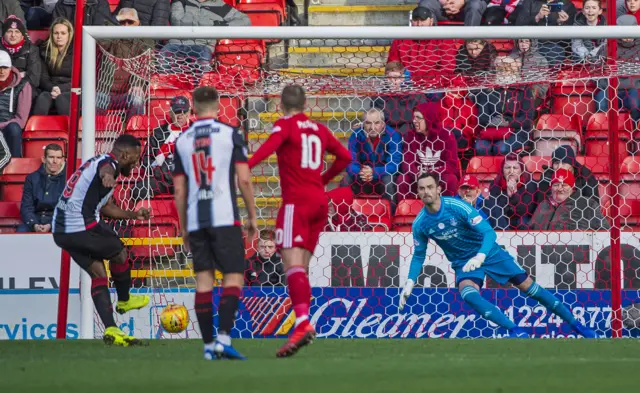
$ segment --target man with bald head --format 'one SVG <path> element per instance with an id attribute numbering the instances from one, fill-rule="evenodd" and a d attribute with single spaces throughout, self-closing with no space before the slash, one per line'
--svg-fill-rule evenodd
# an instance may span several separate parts
<path id="1" fill-rule="evenodd" d="M 396 189 L 395 178 L 402 160 L 402 136 L 392 128 L 386 125 L 384 113 L 380 109 L 373 108 L 366 112 L 362 127 L 355 129 L 349 139 L 348 146 L 352 156 L 352 162 L 347 168 L 347 174 L 345 180 L 346 185 L 350 186 L 355 194 L 377 194 L 390 201 L 393 211 L 395 207 L 395 199 Z"/>

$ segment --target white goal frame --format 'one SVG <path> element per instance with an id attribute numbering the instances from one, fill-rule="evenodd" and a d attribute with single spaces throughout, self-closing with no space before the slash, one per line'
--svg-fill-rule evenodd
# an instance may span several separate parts
<path id="1" fill-rule="evenodd" d="M 82 155 L 82 163 L 95 156 L 96 85 L 97 71 L 97 39 L 130 39 L 134 38 L 164 40 L 171 39 L 338 39 L 459 39 L 547 39 L 551 40 L 640 38 L 640 29 L 636 26 L 568 26 L 552 27 L 520 26 L 516 28 L 484 26 L 479 27 L 441 26 L 426 28 L 419 28 L 406 26 L 314 27 L 131 27 L 106 26 L 84 26 L 82 36 Z M 91 282 L 88 274 L 82 272 L 80 279 L 81 316 L 80 339 L 94 339 L 94 306 L 90 294 Z"/>

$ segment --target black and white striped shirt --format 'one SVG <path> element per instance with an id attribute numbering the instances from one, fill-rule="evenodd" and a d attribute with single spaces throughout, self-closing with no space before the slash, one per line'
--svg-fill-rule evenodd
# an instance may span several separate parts
<path id="1" fill-rule="evenodd" d="M 242 132 L 235 128 L 212 119 L 200 119 L 179 137 L 175 145 L 173 176 L 186 176 L 188 188 L 187 219 L 187 231 L 192 232 L 202 229 L 240 225 L 239 213 L 237 203 L 235 176 L 235 163 L 247 161 L 247 151 Z"/>
<path id="2" fill-rule="evenodd" d="M 114 189 L 104 187 L 99 174 L 101 166 L 110 165 L 116 170 L 114 177 L 118 177 L 117 161 L 112 154 L 105 154 L 88 159 L 69 179 L 56 206 L 53 217 L 52 228 L 52 233 L 73 233 L 80 232 L 90 229 L 100 222 L 100 211 L 112 196 Z"/>

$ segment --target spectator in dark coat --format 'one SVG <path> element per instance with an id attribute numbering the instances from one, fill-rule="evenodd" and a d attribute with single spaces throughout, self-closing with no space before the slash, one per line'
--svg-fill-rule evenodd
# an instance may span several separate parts
<path id="1" fill-rule="evenodd" d="M 123 8 L 132 8 L 137 10 L 140 20 L 141 26 L 168 26 L 169 22 L 171 7 L 171 0 L 120 0 L 116 12 Z"/>
<path id="2" fill-rule="evenodd" d="M 529 222 L 536 208 L 541 197 L 537 190 L 538 186 L 536 182 L 532 180 L 530 174 L 525 171 L 525 165 L 517 154 L 508 154 L 505 158 L 499 172 L 489 188 L 489 195 L 485 200 L 484 207 L 489 213 L 489 222 L 495 230 L 515 230 L 527 228 Z"/>
<path id="3" fill-rule="evenodd" d="M 485 75 L 491 72 L 494 66 L 494 61 L 497 56 L 497 51 L 494 45 L 484 40 L 476 39 L 472 40 L 468 40 L 457 50 L 456 59 L 455 73 L 471 77 L 476 76 Z"/>
<path id="4" fill-rule="evenodd" d="M 383 112 L 378 109 L 370 109 L 365 116 L 363 127 L 353 131 L 349 139 L 348 145 L 352 158 L 352 163 L 348 166 L 344 184 L 350 186 L 355 194 L 365 193 L 382 195 L 385 199 L 389 200 L 393 211 L 395 204 L 396 185 L 395 180 L 403 158 L 402 151 L 402 136 L 392 128 L 386 125 Z"/>
<path id="5" fill-rule="evenodd" d="M 519 60 L 521 65 L 520 73 L 523 81 L 538 81 L 548 79 L 549 67 L 546 58 L 539 53 L 538 44 L 538 40 L 534 39 L 520 39 L 514 41 L 514 47 L 510 55 L 512 57 Z M 531 85 L 536 101 L 535 107 L 538 107 L 546 97 L 549 89 L 549 83 L 539 83 Z"/>
<path id="6" fill-rule="evenodd" d="M 20 210 L 23 223 L 17 228 L 17 232 L 37 232 L 42 233 L 51 232 L 51 226 L 54 209 L 64 189 L 66 181 L 65 174 L 65 161 L 62 149 L 58 144 L 50 144 L 45 147 L 43 161 L 41 168 L 27 176 L 25 181 Z"/>
<path id="7" fill-rule="evenodd" d="M 550 3 L 556 3 L 556 0 L 524 0 L 515 25 L 524 26 L 556 26 L 569 25 L 573 24 L 577 10 L 574 4 L 570 1 L 563 1 L 561 10 L 557 11 Z M 540 40 L 540 53 L 547 58 L 548 63 L 552 66 L 558 66 L 565 60 L 565 50 L 570 44 L 570 40 L 565 41 L 549 40 Z"/>
<path id="8" fill-rule="evenodd" d="M 22 77 L 30 83 L 35 98 L 35 93 L 40 84 L 42 68 L 42 64 L 39 53 L 39 48 L 30 41 L 25 25 L 19 18 L 11 17 L 4 20 L 2 31 L 2 39 L 0 49 L 9 53 L 11 57 L 13 66 L 20 71 Z"/>
<path id="9" fill-rule="evenodd" d="M 180 134 L 189 127 L 190 123 L 191 110 L 188 98 L 184 96 L 179 96 L 172 99 L 170 105 L 170 113 L 166 123 L 155 129 L 148 143 L 142 158 L 141 166 L 146 169 L 150 178 L 138 181 L 132 191 L 132 198 L 136 200 L 141 199 L 151 198 L 155 195 L 162 194 L 173 194 L 173 179 L 171 173 L 173 166 L 175 143 Z"/>
<path id="10" fill-rule="evenodd" d="M 404 156 L 398 181 L 398 200 L 417 198 L 416 179 L 421 173 L 434 171 L 440 174 L 444 196 L 453 196 L 457 193 L 461 167 L 457 152 L 457 144 L 453 134 L 445 130 L 443 126 L 441 109 L 439 103 L 422 103 L 414 111 L 414 129 L 405 135 L 403 139 Z"/>
<path id="11" fill-rule="evenodd" d="M 574 61 L 581 62 L 585 61 L 591 63 L 603 61 L 606 54 L 606 39 L 593 40 L 591 39 L 572 39 L 572 48 Z M 583 4 L 582 12 L 576 14 L 574 22 L 574 26 L 606 26 L 606 17 L 602 15 L 603 11 L 601 7 L 600 0 L 585 0 Z"/>
<path id="12" fill-rule="evenodd" d="M 111 12 L 109 4 L 107 0 L 87 0 L 85 6 L 85 11 L 83 24 L 89 26 L 101 26 L 108 25 L 117 26 L 118 24 Z M 59 0 L 54 9 L 52 15 L 54 19 L 62 17 L 74 23 L 75 19 L 76 0 Z"/>
<path id="13" fill-rule="evenodd" d="M 26 24 L 29 30 L 40 30 L 48 28 L 51 24 L 52 20 L 52 12 L 58 0 L 20 0 L 20 6 L 24 12 Z"/>
<path id="14" fill-rule="evenodd" d="M 487 8 L 484 14 L 484 24 L 489 25 L 514 25 L 516 22 L 518 14 L 521 9 L 519 6 L 524 0 L 490 0 L 488 3 Z"/>
<path id="15" fill-rule="evenodd" d="M 51 27 L 49 38 L 41 45 L 40 54 L 43 65 L 40 83 L 40 92 L 35 102 L 33 113 L 35 115 L 48 115 L 52 106 L 55 106 L 57 115 L 68 115 L 70 108 L 71 82 L 72 77 L 73 55 L 73 41 L 74 31 L 71 22 L 63 18 L 55 20 Z"/>
<path id="16" fill-rule="evenodd" d="M 16 68 L 12 67 L 10 55 L 4 51 L 0 51 L 0 131 L 3 135 L 12 156 L 17 158 L 22 157 L 22 133 L 25 126 L 31 109 L 32 95 L 31 85 L 24 79 Z"/>
<path id="17" fill-rule="evenodd" d="M 16 16 L 21 20 L 25 20 L 25 16 L 23 10 L 20 5 L 20 0 L 2 0 L 0 3 L 0 27 L 1 29 L 4 20 L 11 16 Z"/>
<path id="18" fill-rule="evenodd" d="M 572 172 L 575 178 L 575 187 L 581 196 L 595 200 L 599 203 L 600 198 L 599 193 L 599 183 L 593 174 L 591 170 L 577 161 L 575 152 L 571 146 L 567 145 L 563 145 L 558 147 L 552 154 L 552 167 L 547 169 L 544 173 L 543 178 L 539 185 L 540 191 L 547 195 L 550 194 L 550 185 L 553 175 L 557 169 L 561 168 L 569 170 Z"/>
<path id="19" fill-rule="evenodd" d="M 258 244 L 258 251 L 245 261 L 245 286 L 284 286 L 286 283 L 286 278 L 283 263 L 280 256 L 276 251 L 275 239 L 274 232 L 270 230 L 265 230 L 260 233 Z"/>
<path id="20" fill-rule="evenodd" d="M 483 0 L 421 0 L 419 6 L 430 9 L 435 15 L 438 21 L 463 21 L 465 26 L 478 26 L 482 23 L 482 18 L 488 4 Z"/>
<path id="21" fill-rule="evenodd" d="M 531 220 L 530 229 L 539 230 L 566 231 L 576 230 L 585 231 L 610 229 L 610 224 L 603 216 L 600 205 L 595 199 L 581 196 L 579 191 L 575 188 L 575 177 L 570 170 L 559 168 L 554 174 L 551 184 L 552 190 L 550 196 L 538 206 Z"/>
<path id="22" fill-rule="evenodd" d="M 477 155 L 504 155 L 524 149 L 530 142 L 529 137 L 533 126 L 533 122 L 536 116 L 534 92 L 532 86 L 514 84 L 520 80 L 520 60 L 505 56 L 496 59 L 496 83 L 506 87 L 491 89 L 483 89 L 483 93 L 477 94 L 476 102 L 479 107 L 479 125 L 484 128 L 477 136 L 475 146 Z M 508 133 L 503 132 L 508 127 Z"/>

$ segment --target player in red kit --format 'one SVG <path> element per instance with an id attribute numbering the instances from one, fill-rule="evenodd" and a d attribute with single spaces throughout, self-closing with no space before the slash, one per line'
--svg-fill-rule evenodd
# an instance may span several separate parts
<path id="1" fill-rule="evenodd" d="M 283 202 L 276 221 L 276 243 L 281 253 L 285 268 L 290 296 L 296 316 L 295 328 L 288 340 L 277 352 L 277 357 L 286 357 L 294 355 L 300 348 L 312 342 L 316 335 L 315 330 L 309 320 L 309 311 L 311 296 L 311 289 L 308 276 L 309 263 L 318 241 L 319 235 L 326 225 L 328 214 L 328 200 L 324 188 L 327 183 L 346 168 L 351 160 L 350 152 L 340 143 L 326 126 L 312 121 L 303 113 L 306 102 L 305 92 L 302 87 L 295 85 L 284 87 L 281 96 L 281 105 L 285 116 L 274 123 L 270 137 L 249 160 L 249 167 L 253 167 L 276 151 L 277 156 Z M 336 156 L 335 162 L 322 174 L 325 151 Z"/>

